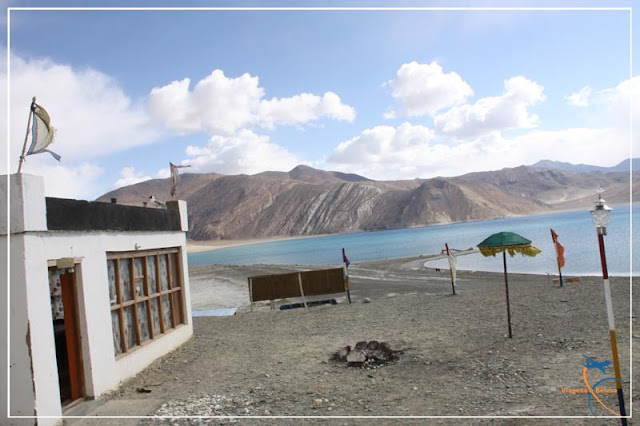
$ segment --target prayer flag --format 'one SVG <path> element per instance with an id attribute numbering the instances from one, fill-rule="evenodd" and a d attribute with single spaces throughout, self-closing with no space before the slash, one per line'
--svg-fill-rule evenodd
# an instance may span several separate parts
<path id="1" fill-rule="evenodd" d="M 171 180 L 170 178 L 171 186 L 171 194 L 172 198 L 175 195 L 177 187 L 179 174 L 178 171 L 179 168 L 183 168 L 190 167 L 190 165 L 176 165 L 171 162 L 170 161 L 170 166 Z"/>
<path id="2" fill-rule="evenodd" d="M 349 267 L 350 263 L 350 262 L 346 255 L 345 250 L 343 247 L 342 250 L 343 261 L 346 265 L 347 269 Z"/>
<path id="3" fill-rule="evenodd" d="M 53 142 L 54 134 L 54 129 L 51 125 L 49 115 L 45 109 L 34 102 L 32 102 L 31 109 L 33 115 L 32 132 L 32 141 L 26 155 L 31 155 L 43 152 L 48 152 L 58 161 L 60 161 L 61 156 L 47 149 L 46 148 Z"/>
<path id="4" fill-rule="evenodd" d="M 558 235 L 553 229 L 549 230 L 551 231 L 552 239 L 555 245 L 556 249 L 558 266 L 561 268 L 565 266 L 564 249 L 564 248 L 558 241 Z"/>

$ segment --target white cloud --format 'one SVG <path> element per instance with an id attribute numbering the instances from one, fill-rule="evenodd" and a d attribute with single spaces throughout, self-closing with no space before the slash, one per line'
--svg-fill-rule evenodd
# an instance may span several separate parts
<path id="1" fill-rule="evenodd" d="M 162 87 L 152 88 L 149 100 L 149 107 L 153 115 L 164 123 L 169 129 L 182 134 L 203 131 L 211 135 L 230 136 L 240 129 L 256 125 L 260 125 L 270 129 L 277 125 L 303 124 L 326 117 L 338 120 L 352 121 L 355 115 L 353 108 L 342 103 L 338 95 L 332 92 L 327 92 L 322 96 L 304 93 L 287 98 L 274 98 L 270 100 L 263 100 L 265 91 L 259 84 L 259 78 L 246 73 L 236 78 L 226 77 L 222 70 L 216 69 L 208 76 L 201 80 L 190 90 L 191 79 L 176 81 Z"/>
<path id="2" fill-rule="evenodd" d="M 382 126 L 367 129 L 355 138 L 339 144 L 327 160 L 329 168 L 357 173 L 377 180 L 425 178 L 437 176 L 453 176 L 476 171 L 492 170 L 534 163 L 543 159 L 592 164 L 615 164 L 627 155 L 628 147 L 624 134 L 611 129 L 598 129 L 578 128 L 559 131 L 544 131 L 536 130 L 514 138 L 505 138 L 497 131 L 487 133 L 477 138 L 459 143 L 453 143 L 434 134 L 433 130 L 422 126 L 415 126 L 405 123 L 397 128 Z"/>
<path id="3" fill-rule="evenodd" d="M 421 64 L 416 61 L 402 65 L 398 70 L 396 79 L 386 82 L 393 89 L 391 94 L 394 99 L 401 107 L 399 111 L 390 110 L 385 113 L 385 118 L 392 118 L 402 115 L 415 116 L 432 115 L 441 110 L 465 102 L 467 98 L 473 95 L 473 90 L 456 72 L 445 73 L 442 67 L 435 61 L 429 64 Z"/>
<path id="4" fill-rule="evenodd" d="M 304 93 L 287 98 L 266 100 L 261 102 L 258 113 L 262 125 L 268 128 L 272 128 L 276 123 L 285 124 L 291 124 L 304 123 L 315 120 L 323 116 L 338 120 L 353 122 L 355 115 L 355 110 L 351 107 L 342 103 L 338 95 L 332 92 L 327 92 L 322 97 L 308 93 Z"/>
<path id="5" fill-rule="evenodd" d="M 191 166 L 191 171 L 198 173 L 213 172 L 224 174 L 236 174 L 241 173 L 252 174 L 267 170 L 278 171 L 285 171 L 291 169 L 301 162 L 296 156 L 277 144 L 270 143 L 268 136 L 256 134 L 250 130 L 243 129 L 231 136 L 212 136 L 205 147 L 188 146 L 185 153 L 190 157 L 187 161 Z"/>
<path id="6" fill-rule="evenodd" d="M 17 161 L 24 139 L 30 102 L 33 96 L 37 96 L 37 102 L 45 108 L 51 117 L 52 124 L 56 130 L 56 136 L 51 149 L 62 156 L 65 163 L 92 158 L 150 143 L 156 140 L 159 135 L 150 125 L 143 105 L 138 105 L 125 94 L 114 79 L 98 71 L 89 68 L 77 69 L 45 59 L 28 60 L 12 55 L 11 60 L 11 96 L 10 100 L 11 118 L 10 154 L 12 161 Z M 0 90 L 5 94 L 7 75 L 5 66 L 0 71 Z M 6 126 L 6 116 L 1 116 L 0 125 Z"/>
<path id="7" fill-rule="evenodd" d="M 585 86 L 577 92 L 570 95 L 563 97 L 569 105 L 580 107 L 585 107 L 589 106 L 590 102 L 590 98 L 593 91 L 591 87 Z"/>
<path id="8" fill-rule="evenodd" d="M 257 78 L 246 73 L 236 78 L 227 78 L 221 70 L 216 69 L 210 75 L 199 81 L 191 92 L 189 87 L 191 82 L 189 78 L 179 81 L 175 81 L 162 87 L 152 89 L 149 98 L 149 107 L 151 112 L 156 118 L 161 119 L 169 129 L 183 134 L 200 131 L 204 131 L 211 134 L 231 134 L 237 129 L 248 125 L 255 120 L 254 114 L 264 93 L 263 89 L 259 87 Z"/>
<path id="9" fill-rule="evenodd" d="M 35 156 L 29 156 L 23 168 L 23 173 L 34 174 L 44 177 L 44 187 L 46 196 L 52 197 L 78 199 L 93 199 L 98 195 L 99 189 L 97 178 L 101 176 L 103 172 L 102 168 L 94 164 L 84 162 L 76 165 L 67 165 L 59 163 L 55 161 L 40 161 L 45 154 L 39 154 L 39 158 L 35 161 Z"/>
<path id="10" fill-rule="evenodd" d="M 141 173 L 137 172 L 133 166 L 128 166 L 123 168 L 120 172 L 120 179 L 117 180 L 114 185 L 114 188 L 119 188 L 125 186 L 131 185 L 148 180 L 152 179 L 152 177 Z"/>
<path id="11" fill-rule="evenodd" d="M 58 163 L 46 153 L 28 156 L 23 167 L 23 173 L 39 175 L 44 178 L 46 195 L 54 197 L 92 199 L 101 192 L 98 179 L 103 173 L 102 167 L 94 163 L 97 157 L 152 142 L 160 135 L 150 127 L 143 106 L 135 104 L 109 76 L 92 69 L 78 69 L 65 65 L 58 64 L 48 59 L 26 59 L 11 55 L 11 92 L 10 103 L 11 127 L 10 142 L 7 147 L 10 164 L 4 161 L 0 162 L 0 173 L 15 173 L 25 136 L 31 98 L 35 95 L 38 103 L 48 111 L 57 134 L 50 149 L 62 156 L 62 162 Z M 6 99 L 7 94 L 6 51 L 2 51 L 0 73 L 0 97 Z M 8 125 L 6 103 L 0 105 L 0 128 L 6 129 Z"/>
<path id="12" fill-rule="evenodd" d="M 516 76 L 505 81 L 505 93 L 500 96 L 482 98 L 472 105 L 468 104 L 456 107 L 434 117 L 434 123 L 436 130 L 440 133 L 452 136 L 456 138 L 474 138 L 495 131 L 499 131 L 512 128 L 531 128 L 537 126 L 539 119 L 537 115 L 529 113 L 528 108 L 544 99 L 543 87 L 537 83 L 521 76 Z"/>

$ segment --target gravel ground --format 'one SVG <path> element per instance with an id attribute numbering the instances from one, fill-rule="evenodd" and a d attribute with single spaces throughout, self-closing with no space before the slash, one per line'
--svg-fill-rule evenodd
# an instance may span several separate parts
<path id="1" fill-rule="evenodd" d="M 228 299 L 200 305 L 199 309 L 229 306 L 242 307 L 237 316 L 194 318 L 194 338 L 126 383 L 106 401 L 157 399 L 157 408 L 147 415 L 166 416 L 590 416 L 586 394 L 567 393 L 561 389 L 585 389 L 582 374 L 583 353 L 599 361 L 611 359 L 601 278 L 589 277 L 558 289 L 546 276 L 509 274 L 513 338 L 506 338 L 507 328 L 504 282 L 501 273 L 459 272 L 459 294 L 453 297 L 448 271 L 436 271 L 424 268 L 425 257 L 361 263 L 351 267 L 353 304 L 324 305 L 306 310 L 270 311 L 267 303 L 252 313 L 247 312 L 246 276 L 306 267 L 244 266 L 211 266 L 190 268 L 193 291 L 215 301 L 216 287 Z M 376 368 L 352 367 L 330 360 L 331 354 L 344 346 L 367 340 L 387 341 L 393 349 L 404 350 L 398 361 Z M 630 333 L 630 283 L 628 278 L 611 279 L 623 379 L 629 382 Z M 306 424 L 325 423 L 331 419 L 258 419 L 254 418 L 166 419 L 141 419 L 140 424 Z M 576 424 L 619 424 L 618 420 L 585 418 L 579 419 L 453 419 L 458 424 L 557 424 L 561 421 Z M 375 424 L 451 424 L 452 419 L 379 418 Z M 605 374 L 595 369 L 586 371 L 590 384 L 614 374 L 610 366 Z M 617 409 L 615 394 L 600 394 L 601 401 L 613 409 Z M 362 424 L 366 419 L 332 418 L 332 424 Z M 609 414 L 596 402 L 593 407 L 598 415 Z M 625 383 L 626 399 L 629 408 L 629 383 Z M 638 336 L 634 336 L 632 345 L 638 350 Z"/>

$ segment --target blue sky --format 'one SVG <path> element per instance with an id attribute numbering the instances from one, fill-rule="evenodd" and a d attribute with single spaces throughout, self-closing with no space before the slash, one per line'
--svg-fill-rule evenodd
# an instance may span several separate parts
<path id="1" fill-rule="evenodd" d="M 28 157 L 24 172 L 44 175 L 47 194 L 91 199 L 119 185 L 167 175 L 168 161 L 192 165 L 191 171 L 233 174 L 290 169 L 301 163 L 320 168 L 358 173 L 376 179 L 405 179 L 447 176 L 533 163 L 543 159 L 614 166 L 630 155 L 629 122 L 640 123 L 638 109 L 629 117 L 629 98 L 639 99 L 638 78 L 630 78 L 630 31 L 629 10 L 387 11 L 345 10 L 299 11 L 143 11 L 123 10 L 55 11 L 12 10 L 11 15 L 10 169 L 12 173 L 22 145 L 31 95 L 49 112 L 57 134 L 51 149 L 64 157 L 60 164 L 45 153 Z M 56 2 L 3 2 L 5 7 L 78 5 Z M 627 6 L 622 3 L 571 2 L 569 6 Z M 523 6 L 522 1 L 496 4 L 466 2 L 473 6 Z M 409 3 L 413 6 L 443 5 L 439 3 Z M 8 80 L 5 65 L 1 79 Z"/>

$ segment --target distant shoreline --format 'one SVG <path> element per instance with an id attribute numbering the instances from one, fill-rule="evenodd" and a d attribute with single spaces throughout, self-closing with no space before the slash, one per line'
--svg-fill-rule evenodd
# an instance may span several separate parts
<path id="1" fill-rule="evenodd" d="M 195 253 L 215 250 L 225 248 L 249 245 L 271 242 L 282 241 L 287 241 L 301 239 L 321 237 L 332 235 L 338 235 L 336 234 L 323 234 L 321 235 L 282 236 L 278 236 L 248 239 L 226 240 L 187 240 L 187 253 Z"/>

